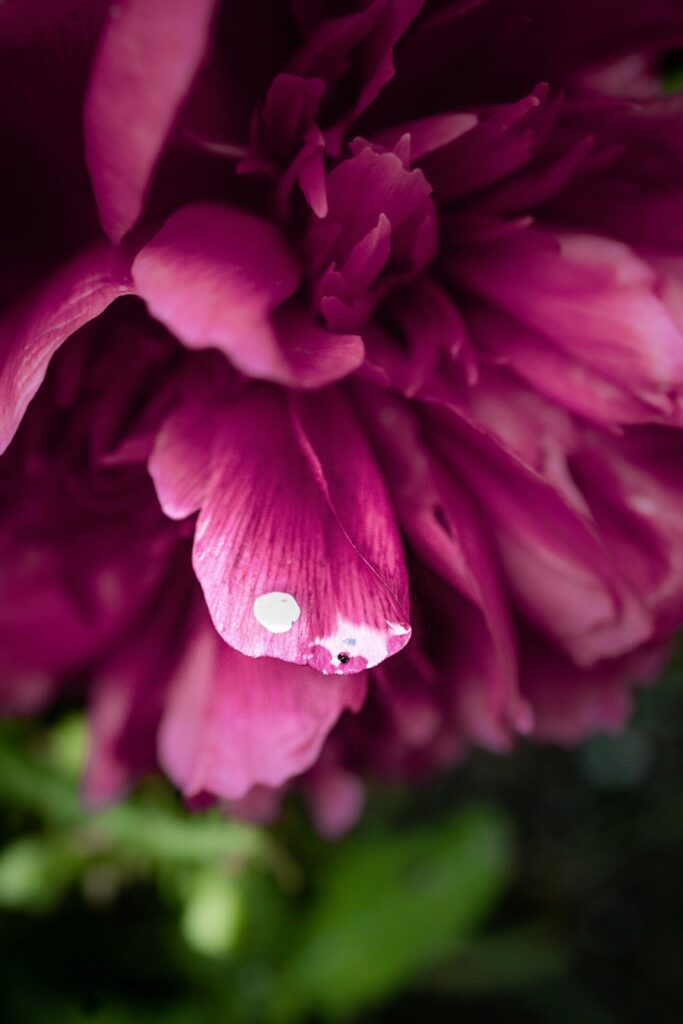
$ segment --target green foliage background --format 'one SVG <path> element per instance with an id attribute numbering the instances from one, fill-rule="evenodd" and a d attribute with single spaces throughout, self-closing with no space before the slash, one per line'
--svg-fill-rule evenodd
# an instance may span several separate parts
<path id="1" fill-rule="evenodd" d="M 163 779 L 150 779 L 125 804 L 94 816 L 83 812 L 77 788 L 85 744 L 84 721 L 72 711 L 58 713 L 49 724 L 7 721 L 0 725 L 0 1020 L 9 1024 L 237 1024 L 428 1021 L 612 1024 L 681 1022 L 682 902 L 680 881 L 683 846 L 683 693 L 679 658 L 656 687 L 642 696 L 638 717 L 623 737 L 594 739 L 575 752 L 525 747 L 507 759 L 479 753 L 452 774 L 417 788 L 376 788 L 360 828 L 333 845 L 316 837 L 295 798 L 274 829 L 258 829 L 211 813 L 189 814 Z"/>

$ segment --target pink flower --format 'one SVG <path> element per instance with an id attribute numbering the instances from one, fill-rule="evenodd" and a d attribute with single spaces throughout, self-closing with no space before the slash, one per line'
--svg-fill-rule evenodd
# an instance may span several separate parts
<path id="1" fill-rule="evenodd" d="M 656 72 L 663 49 L 683 43 L 683 13 L 677 0 L 619 3 L 615 0 L 426 0 L 254 0 L 249 5 L 205 0 L 54 0 L 49 4 L 0 6 L 2 124 L 8 157 L 2 199 L 6 258 L 0 288 L 1 567 L 0 692 L 6 711 L 35 712 L 64 689 L 86 693 L 93 730 L 86 791 L 92 801 L 109 799 L 158 762 L 193 803 L 219 798 L 245 814 L 268 815 L 291 780 L 302 781 L 322 831 L 341 831 L 360 811 L 364 773 L 415 774 L 456 762 L 472 743 L 507 751 L 518 734 L 565 743 L 624 723 L 633 684 L 653 678 L 683 617 L 683 125 L 678 98 L 663 95 Z"/>

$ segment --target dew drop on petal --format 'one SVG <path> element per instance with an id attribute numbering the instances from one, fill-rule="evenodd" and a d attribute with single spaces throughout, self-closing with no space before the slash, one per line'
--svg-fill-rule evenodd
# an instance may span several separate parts
<path id="1" fill-rule="evenodd" d="M 276 634 L 288 632 L 301 615 L 301 609 L 292 595 L 282 592 L 276 591 L 261 595 L 254 601 L 253 610 L 254 616 L 261 625 L 270 632 Z"/>

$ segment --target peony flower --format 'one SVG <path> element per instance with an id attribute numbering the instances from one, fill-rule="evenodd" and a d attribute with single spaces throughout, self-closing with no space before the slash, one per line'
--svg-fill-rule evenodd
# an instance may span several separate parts
<path id="1" fill-rule="evenodd" d="M 293 780 L 304 786 L 320 829 L 334 835 L 358 815 L 366 774 L 415 776 L 457 762 L 472 744 L 506 752 L 520 735 L 564 743 L 623 725 L 634 685 L 653 679 L 683 618 L 683 118 L 679 99 L 660 87 L 657 64 L 667 48 L 683 44 L 683 14 L 677 1 L 475 0 L 256 0 L 248 5 L 216 0 L 59 0 L 32 6 L 9 1 L 0 8 L 5 143 L 0 342 L 1 527 L 0 695 L 5 712 L 36 713 L 57 695 L 85 695 L 92 726 L 86 794 L 92 803 L 111 799 L 157 764 L 197 806 L 215 798 L 252 817 L 269 815 Z"/>

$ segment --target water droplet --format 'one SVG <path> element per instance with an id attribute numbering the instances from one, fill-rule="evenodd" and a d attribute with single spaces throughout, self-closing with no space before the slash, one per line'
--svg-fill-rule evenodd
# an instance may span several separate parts
<path id="1" fill-rule="evenodd" d="M 260 596 L 254 601 L 253 613 L 258 622 L 271 633 L 278 634 L 288 632 L 301 615 L 301 609 L 292 595 L 277 591 L 267 593 Z"/>

